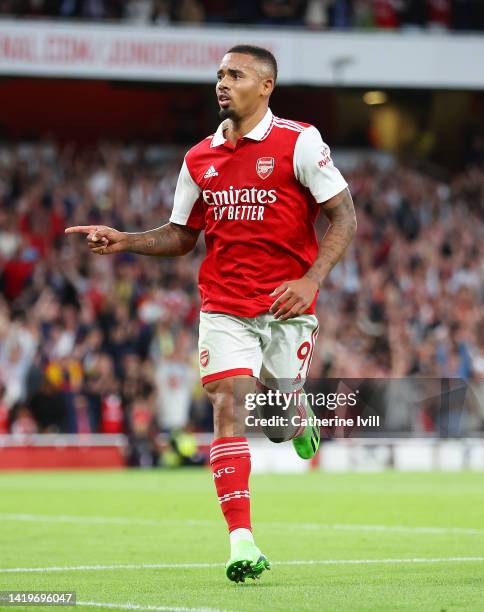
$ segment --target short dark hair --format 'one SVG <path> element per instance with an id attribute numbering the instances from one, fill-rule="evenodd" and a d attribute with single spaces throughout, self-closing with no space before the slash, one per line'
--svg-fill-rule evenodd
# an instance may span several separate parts
<path id="1" fill-rule="evenodd" d="M 272 53 L 268 50 L 264 48 L 256 46 L 250 45 L 244 45 L 236 45 L 229 49 L 226 53 L 238 53 L 251 55 L 256 58 L 269 64 L 272 70 L 274 77 L 274 81 L 278 80 L 277 79 L 278 71 L 278 67 L 276 59 Z"/>

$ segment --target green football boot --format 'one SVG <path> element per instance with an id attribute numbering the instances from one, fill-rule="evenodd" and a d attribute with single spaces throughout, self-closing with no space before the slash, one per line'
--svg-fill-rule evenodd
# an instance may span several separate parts
<path id="1" fill-rule="evenodd" d="M 258 579 L 264 570 L 270 570 L 270 563 L 253 542 L 242 540 L 235 544 L 231 559 L 226 564 L 226 574 L 229 580 L 236 582 L 245 582 L 246 578 Z"/>
<path id="2" fill-rule="evenodd" d="M 318 451 L 320 443 L 320 430 L 318 426 L 308 424 L 305 428 L 302 434 L 292 439 L 293 445 L 299 457 L 306 460 L 311 459 Z M 315 415 L 307 400 L 306 403 L 306 419 L 315 419 Z"/>

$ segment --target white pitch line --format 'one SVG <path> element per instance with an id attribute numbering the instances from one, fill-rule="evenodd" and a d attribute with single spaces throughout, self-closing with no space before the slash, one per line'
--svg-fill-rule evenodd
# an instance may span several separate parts
<path id="1" fill-rule="evenodd" d="M 221 564 L 211 563 L 182 563 L 178 564 L 162 563 L 160 564 L 131 564 L 93 565 L 65 566 L 36 567 L 32 568 L 0 568 L 0 573 L 28 573 L 33 572 L 37 573 L 71 571 L 105 571 L 122 569 L 125 570 L 148 569 L 195 569 L 199 568 L 203 569 L 210 568 L 221 567 Z"/>
<path id="2" fill-rule="evenodd" d="M 311 530 L 323 529 L 341 531 L 359 531 L 400 533 L 433 534 L 439 535 L 439 534 L 478 535 L 484 535 L 484 529 L 452 527 L 417 527 L 385 525 L 345 524 L 293 523 L 269 523 L 273 528 L 291 528 L 289 527 Z M 263 526 L 263 522 L 257 524 Z"/>
<path id="3" fill-rule="evenodd" d="M 427 563 L 461 562 L 484 562 L 484 557 L 438 557 L 436 558 L 417 558 L 385 559 L 335 560 L 305 560 L 283 561 L 275 562 L 275 565 L 326 565 L 349 564 L 384 564 Z"/>
<path id="4" fill-rule="evenodd" d="M 75 523 L 96 524 L 131 525 L 135 524 L 148 526 L 165 525 L 184 525 L 205 526 L 219 523 L 213 520 L 195 520 L 189 519 L 185 520 L 177 519 L 148 519 L 144 518 L 89 516 L 63 515 L 46 515 L 24 514 L 12 514 L 6 513 L 0 515 L 0 521 L 5 520 L 23 522 L 69 523 Z"/>
<path id="5" fill-rule="evenodd" d="M 204 569 L 221 568 L 223 564 L 211 563 L 181 563 L 179 564 L 128 564 L 104 565 L 59 566 L 26 568 L 0 568 L 0 574 L 5 573 L 41 573 L 71 571 L 99 571 L 122 570 L 157 569 Z M 478 556 L 474 557 L 447 557 L 425 558 L 354 559 L 333 559 L 311 560 L 295 560 L 277 561 L 271 563 L 276 566 L 289 565 L 332 565 L 387 564 L 403 564 L 461 562 L 484 562 L 484 556 Z"/>
<path id="6" fill-rule="evenodd" d="M 104 608 L 111 608 L 131 610 L 141 610 L 167 612 L 225 612 L 222 610 L 204 607 L 202 608 L 182 607 L 159 606 L 132 604 L 130 603 L 122 604 L 106 602 L 80 601 L 76 601 L 76 605 L 81 606 Z"/>
<path id="7" fill-rule="evenodd" d="M 0 520 L 25 522 L 65 523 L 96 524 L 161 526 L 165 525 L 200 526 L 221 525 L 219 520 L 207 520 L 189 519 L 185 520 L 175 519 L 149 519 L 145 518 L 59 515 L 12 514 L 5 513 L 0 515 Z M 484 535 L 484 529 L 474 528 L 448 527 L 415 527 L 392 525 L 338 524 L 305 523 L 269 522 L 259 522 L 258 526 L 267 529 L 295 529 L 349 531 L 361 531 L 385 533 L 406 533 L 444 535 L 450 534 L 475 536 L 476 535 Z"/>

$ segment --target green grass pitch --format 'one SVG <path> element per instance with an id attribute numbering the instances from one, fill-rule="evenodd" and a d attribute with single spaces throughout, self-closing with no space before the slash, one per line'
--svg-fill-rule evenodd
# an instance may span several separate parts
<path id="1" fill-rule="evenodd" d="M 162 471 L 0 473 L 0 590 L 76 590 L 79 609 L 144 610 L 308 611 L 411 610 L 427 611 L 484 610 L 484 475 L 477 473 L 364 473 L 352 474 L 256 475 L 251 480 L 254 531 L 258 545 L 273 563 L 273 570 L 264 574 L 260 581 L 236 585 L 225 578 L 223 565 L 228 557 L 228 539 L 209 470 Z M 5 607 L 1 610 L 54 610 L 46 607 Z"/>

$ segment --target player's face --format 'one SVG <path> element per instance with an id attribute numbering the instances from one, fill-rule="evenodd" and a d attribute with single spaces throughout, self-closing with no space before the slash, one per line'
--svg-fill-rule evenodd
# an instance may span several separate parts
<path id="1" fill-rule="evenodd" d="M 266 65 L 250 55 L 238 53 L 228 53 L 223 58 L 217 73 L 216 93 L 220 109 L 219 114 L 222 119 L 230 118 L 235 120 L 239 120 L 256 112 L 262 103 L 266 101 L 273 89 L 274 82 L 269 73 Z"/>

